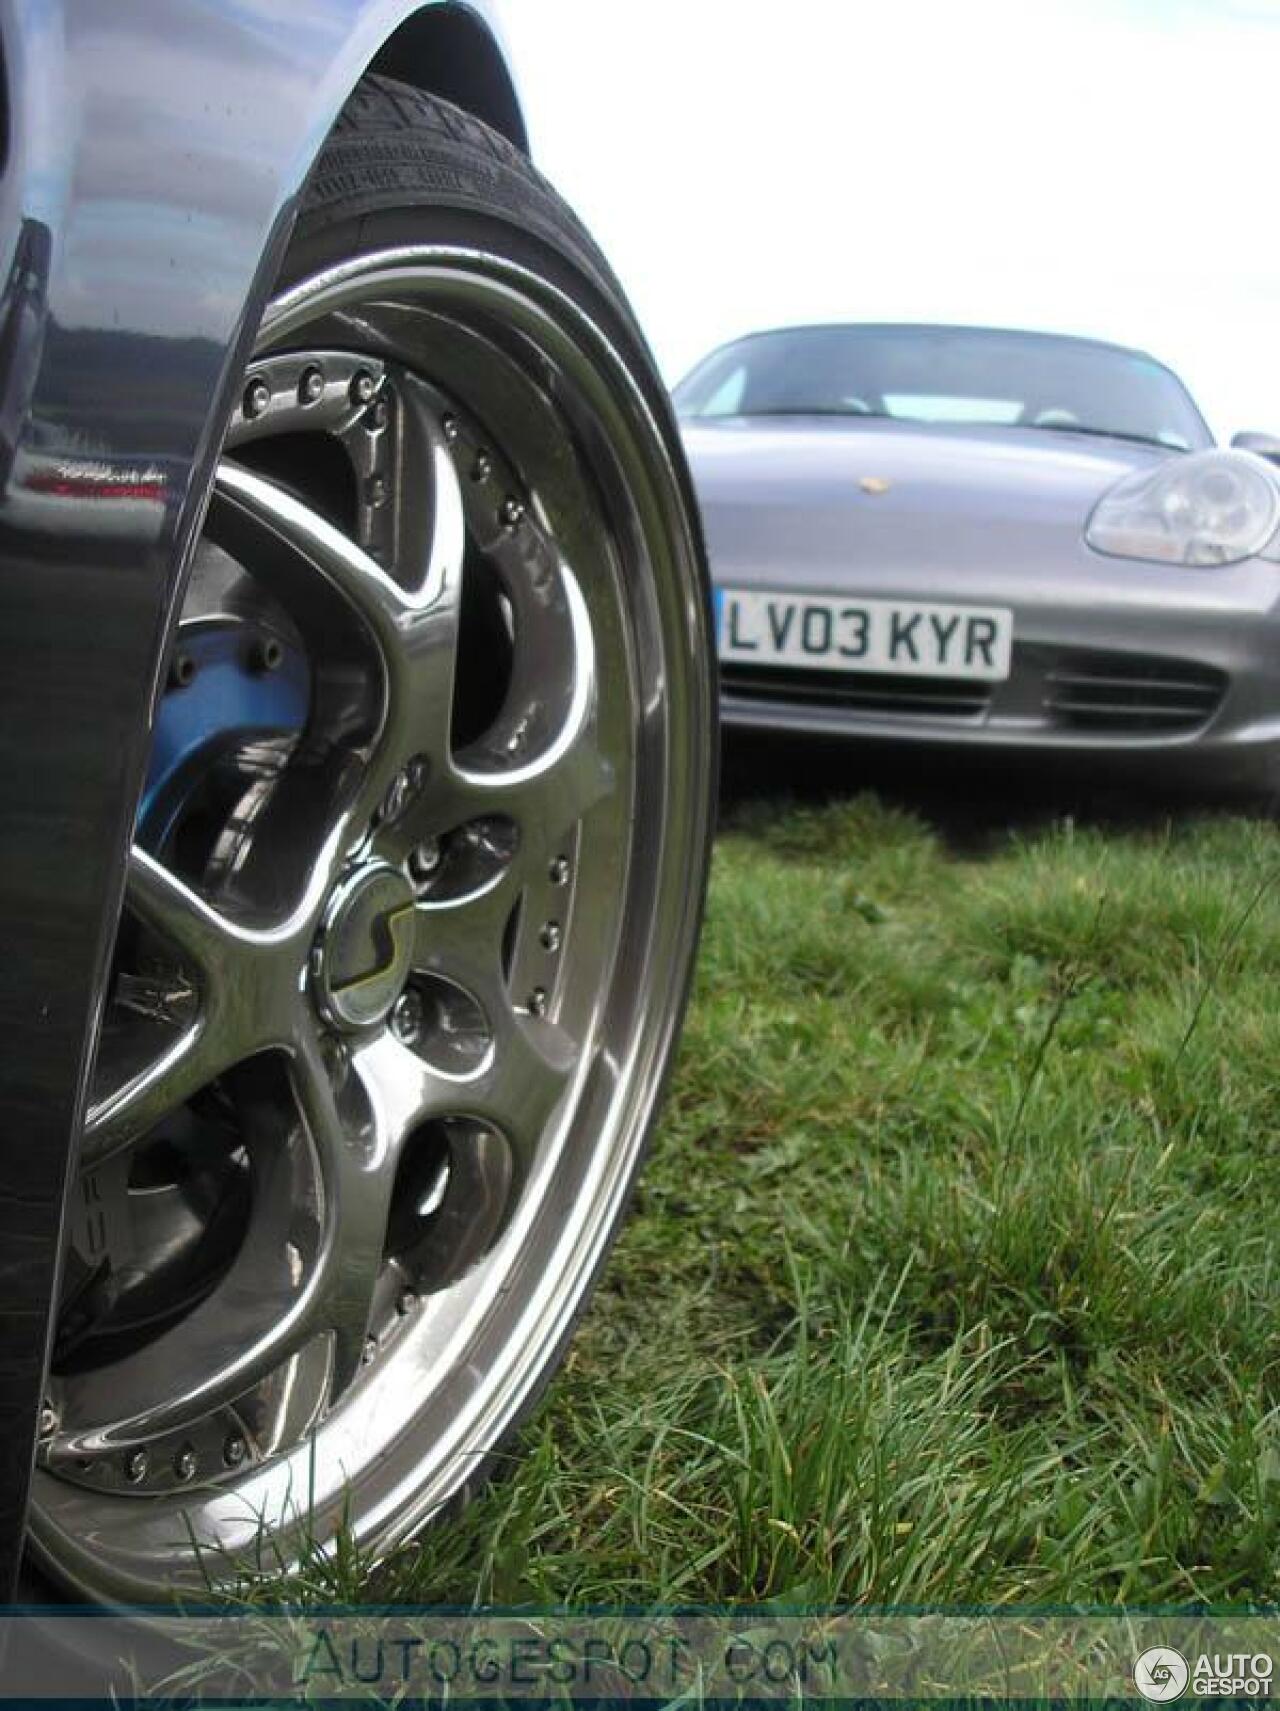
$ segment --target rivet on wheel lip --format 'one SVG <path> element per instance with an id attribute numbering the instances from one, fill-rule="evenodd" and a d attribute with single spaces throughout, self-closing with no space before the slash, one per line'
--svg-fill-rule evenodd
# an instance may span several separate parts
<path id="1" fill-rule="evenodd" d="M 402 1316 L 409 1314 L 417 1304 L 418 1298 L 416 1291 L 410 1287 L 406 1287 L 400 1293 L 397 1299 L 397 1312 Z"/>
<path id="2" fill-rule="evenodd" d="M 559 950 L 562 940 L 562 931 L 559 921 L 549 920 L 544 923 L 539 936 L 543 948 L 549 952 L 553 953 Z"/>
<path id="3" fill-rule="evenodd" d="M 379 1351 L 379 1346 L 377 1338 L 369 1335 L 365 1340 L 362 1353 L 362 1364 L 369 1365 L 375 1360 Z"/>
<path id="4" fill-rule="evenodd" d="M 445 415 L 441 421 L 442 431 L 447 442 L 451 444 L 456 443 L 460 435 L 459 425 L 456 418 L 451 415 Z"/>
<path id="5" fill-rule="evenodd" d="M 223 1460 L 227 1466 L 232 1468 L 240 1466 L 246 1459 L 248 1452 L 248 1447 L 245 1438 L 236 1432 L 228 1435 L 224 1442 L 223 1449 Z"/>
<path id="6" fill-rule="evenodd" d="M 242 400 L 242 408 L 244 416 L 249 419 L 254 419 L 262 415 L 271 403 L 271 390 L 265 381 L 259 377 L 250 380 L 246 386 Z"/>
<path id="7" fill-rule="evenodd" d="M 566 856 L 561 855 L 553 859 L 549 867 L 549 878 L 554 885 L 561 886 L 566 885 L 570 877 L 571 867 L 569 860 Z"/>
<path id="8" fill-rule="evenodd" d="M 324 374 L 319 366 L 311 365 L 303 372 L 298 384 L 298 397 L 301 404 L 306 405 L 315 403 L 323 396 L 325 385 Z"/>
<path id="9" fill-rule="evenodd" d="M 46 1438 L 53 1435 L 57 1428 L 58 1422 L 58 1415 L 52 1404 L 46 1401 L 40 1410 L 38 1426 L 40 1438 Z"/>
<path id="10" fill-rule="evenodd" d="M 492 459 L 486 451 L 482 450 L 477 453 L 471 469 L 471 479 L 478 483 L 484 483 L 492 473 Z"/>
<path id="11" fill-rule="evenodd" d="M 540 1017 L 545 1016 L 548 1006 L 548 995 L 546 989 L 542 987 L 536 987 L 530 995 L 527 1004 L 527 1008 L 531 1016 Z"/>
<path id="12" fill-rule="evenodd" d="M 524 518 L 525 508 L 522 501 L 510 495 L 504 502 L 501 509 L 501 521 L 507 529 L 514 530 Z"/>
<path id="13" fill-rule="evenodd" d="M 198 1468 L 198 1462 L 195 1450 L 192 1445 L 186 1444 L 178 1451 L 174 1459 L 174 1473 L 180 1481 L 187 1482 L 194 1478 Z"/>
<path id="14" fill-rule="evenodd" d="M 132 1484 L 140 1483 L 146 1476 L 149 1466 L 149 1458 L 145 1449 L 136 1449 L 125 1456 L 123 1467 L 124 1479 Z"/>
<path id="15" fill-rule="evenodd" d="M 368 404 L 375 394 L 377 384 L 373 375 L 367 370 L 360 370 L 352 378 L 349 391 L 353 403 L 360 405 Z"/>

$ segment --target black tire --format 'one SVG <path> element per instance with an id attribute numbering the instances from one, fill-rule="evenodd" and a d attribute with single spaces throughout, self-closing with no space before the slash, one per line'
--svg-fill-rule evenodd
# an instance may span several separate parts
<path id="1" fill-rule="evenodd" d="M 623 293 L 598 249 L 568 208 L 519 151 L 464 111 L 409 86 L 371 75 L 351 95 L 314 167 L 273 301 L 275 310 L 346 267 L 404 253 L 458 254 L 528 281 L 530 299 L 578 326 L 584 349 L 598 350 L 602 378 L 570 376 L 602 399 L 600 421 L 620 420 L 636 442 L 618 451 L 617 471 L 636 475 L 639 549 L 617 572 L 624 584 L 655 564 L 668 584 L 629 592 L 650 628 L 663 667 L 654 679 L 670 698 L 660 783 L 653 784 L 652 812 L 671 816 L 671 831 L 651 837 L 654 897 L 665 900 L 648 921 L 631 908 L 630 855 L 624 917 L 613 962 L 633 961 L 632 940 L 668 948 L 634 982 L 638 994 L 656 991 L 643 1026 L 645 1085 L 628 1091 L 625 1113 L 595 1097 L 607 1135 L 618 1139 L 617 1181 L 582 1251 L 563 1310 L 545 1314 L 555 1331 L 510 1389 L 511 1403 L 487 1442 L 473 1444 L 449 1490 L 437 1479 L 434 1512 L 473 1493 L 553 1375 L 617 1232 L 649 1140 L 687 997 L 708 869 L 717 762 L 714 665 L 710 647 L 709 589 L 695 503 L 668 395 Z M 38 1474 L 33 1520 L 36 1565 L 89 1598 L 153 1598 L 169 1589 L 143 1580 L 127 1537 L 104 1568 L 40 1507 L 52 1477 Z M 259 366 L 288 345 L 272 340 L 272 310 L 254 362 Z M 642 999 L 615 1000 L 609 987 L 608 1013 L 631 1016 Z M 193 1579 L 176 1556 L 170 1579 L 175 1587 Z M 432 372 L 426 378 L 449 396 L 445 378 Z M 32 1578 L 27 1595 L 39 1598 L 43 1583 Z M 607 463 L 608 443 L 589 454 Z M 424 1495 L 413 1524 L 427 1517 Z"/>
<path id="2" fill-rule="evenodd" d="M 691 531 L 699 532 L 698 513 L 667 389 L 624 293 L 608 263 L 575 214 L 526 157 L 497 132 L 450 103 L 390 78 L 371 75 L 362 80 L 344 107 L 310 177 L 298 223 L 277 283 L 280 290 L 353 254 L 420 242 L 426 229 L 434 242 L 473 246 L 511 258 L 583 303 L 622 350 L 663 431 L 685 487 Z"/>

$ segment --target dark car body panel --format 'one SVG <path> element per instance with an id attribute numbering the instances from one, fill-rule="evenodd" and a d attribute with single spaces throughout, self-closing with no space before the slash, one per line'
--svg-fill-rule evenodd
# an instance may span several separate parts
<path id="1" fill-rule="evenodd" d="M 0 1593 L 12 1588 L 20 1552 L 70 1167 L 79 1130 L 103 976 L 121 905 L 126 852 L 143 777 L 166 637 L 226 415 L 310 167 L 344 99 L 372 61 L 429 86 L 432 53 L 439 54 L 441 94 L 466 99 L 520 144 L 525 138 L 512 85 L 483 8 L 436 0 L 110 0 L 0 0 L 0 33 L 8 95 L 5 169 L 0 194 L 0 738 L 0 1302 Z"/>

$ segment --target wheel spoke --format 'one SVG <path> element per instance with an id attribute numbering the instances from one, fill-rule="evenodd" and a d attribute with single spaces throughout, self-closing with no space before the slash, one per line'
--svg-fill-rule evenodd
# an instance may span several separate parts
<path id="1" fill-rule="evenodd" d="M 215 971 L 220 977 L 259 942 L 262 936 L 241 928 L 202 899 L 192 888 L 140 847 L 131 850 L 127 878 L 126 907 L 140 923 L 158 934 L 206 976 Z"/>
<path id="2" fill-rule="evenodd" d="M 383 1089 L 394 1090 L 398 1081 L 357 1058 L 348 1073 L 342 1106 L 321 1051 L 318 1035 L 304 1023 L 295 1039 L 292 1072 L 295 1093 L 319 1160 L 325 1204 L 325 1233 L 321 1267 L 323 1282 L 318 1307 L 321 1322 L 334 1334 L 333 1386 L 336 1395 L 362 1364 L 384 1251 L 399 1139 L 404 1126 L 387 1104 Z"/>
<path id="3" fill-rule="evenodd" d="M 448 801 L 441 818 L 456 826 L 498 815 L 516 823 L 520 845 L 511 870 L 530 879 L 550 854 L 560 849 L 575 826 L 618 787 L 614 765 L 602 752 L 594 719 L 588 717 L 553 750 L 525 768 L 487 771 L 456 769 L 448 785 Z"/>
<path id="4" fill-rule="evenodd" d="M 93 1167 L 140 1137 L 231 1066 L 240 1054 L 231 1049 L 231 1042 L 202 1020 L 162 1047 L 144 1067 L 122 1066 L 118 1071 L 110 1060 L 115 1054 L 105 1051 L 100 1058 L 82 1144 L 82 1157 L 85 1168 Z"/>
<path id="5" fill-rule="evenodd" d="M 98 1163 L 137 1138 L 236 1063 L 282 1038 L 291 1008 L 289 933 L 264 933 L 242 928 L 203 900 L 195 891 L 146 852 L 135 847 L 130 856 L 125 907 L 141 924 L 160 937 L 196 975 L 200 997 L 180 974 L 167 982 L 155 981 L 157 1014 L 163 1018 L 168 1006 L 181 1013 L 189 998 L 197 1004 L 192 1020 L 175 1013 L 166 1027 L 160 1019 L 104 1034 L 85 1126 L 83 1157 L 86 1165 Z"/>
<path id="6" fill-rule="evenodd" d="M 561 569 L 569 636 L 564 670 L 568 679 L 556 694 L 544 696 L 521 713 L 519 700 L 474 748 L 460 753 L 438 798 L 441 813 L 455 823 L 492 813 L 505 814 L 520 824 L 523 848 L 532 851 L 538 840 L 555 839 L 615 787 L 615 769 L 605 754 L 600 738 L 595 652 L 590 618 L 581 592 L 570 571 Z"/>
<path id="7" fill-rule="evenodd" d="M 71 1451 L 90 1454 L 159 1436 L 182 1426 L 241 1393 L 285 1359 L 305 1339 L 318 1272 L 304 1257 L 315 1242 L 314 1218 L 307 1201 L 305 1148 L 296 1122 L 257 1136 L 250 1148 L 253 1212 L 235 1263 L 212 1294 L 177 1325 L 124 1359 L 62 1380 L 65 1416 L 75 1424 L 64 1440 Z"/>
<path id="8" fill-rule="evenodd" d="M 416 823 L 443 829 L 459 828 L 496 818 L 512 823 L 518 832 L 518 851 L 507 872 L 534 881 L 547 861 L 571 843 L 577 825 L 592 809 L 619 789 L 619 773 L 602 740 L 591 628 L 583 598 L 568 570 L 563 573 L 563 588 L 573 634 L 566 680 L 540 703 L 532 705 L 527 720 L 510 710 L 480 741 L 458 753 L 428 791 Z M 412 826 L 406 825 L 404 843 L 412 842 Z"/>
<path id="9" fill-rule="evenodd" d="M 217 528 L 222 539 L 284 601 L 316 656 L 315 736 L 354 743 L 368 751 L 362 806 L 377 802 L 407 757 L 421 755 L 434 765 L 442 764 L 448 749 L 465 534 L 462 496 L 450 449 L 420 388 L 406 376 L 399 474 L 394 486 L 397 580 L 347 534 L 275 483 L 228 460 L 219 469 Z M 353 609 L 374 647 L 382 682 L 377 706 L 369 707 L 367 667 L 351 652 L 350 625 L 343 620 Z M 323 600 L 325 584 L 339 603 Z"/>
<path id="10" fill-rule="evenodd" d="M 563 842 L 565 834 L 616 788 L 615 770 L 599 749 L 594 721 L 588 721 L 558 753 L 530 769 L 491 799 L 521 827 L 521 864 L 528 872 Z"/>
<path id="11" fill-rule="evenodd" d="M 433 766 L 445 767 L 449 754 L 466 530 L 463 500 L 453 455 L 421 385 L 407 374 L 402 381 L 402 437 L 399 474 L 394 487 L 397 564 L 412 593 L 398 631 L 399 653 L 389 670 L 391 701 L 388 724 L 392 744 L 399 756 L 424 754 Z M 430 481 L 422 480 L 417 471 L 430 469 Z"/>
<path id="12" fill-rule="evenodd" d="M 517 1192 L 529 1176 L 541 1146 L 549 1140 L 549 1124 L 574 1078 L 580 1059 L 578 1043 L 547 1017 L 534 1017 L 509 1009 L 495 1019 L 493 1054 L 485 1071 L 468 1085 L 463 1103 L 466 1113 L 496 1128 L 510 1145 Z"/>
<path id="13" fill-rule="evenodd" d="M 217 495 L 239 522 L 236 538 L 250 567 L 274 587 L 301 624 L 312 629 L 315 613 L 308 608 L 307 595 L 316 589 L 309 571 L 315 571 L 354 609 L 383 653 L 393 663 L 407 635 L 457 587 L 464 540 L 460 490 L 445 441 L 434 434 L 431 470 L 436 499 L 400 581 L 394 578 L 348 535 L 280 485 L 227 459 L 218 467 Z"/>
<path id="14" fill-rule="evenodd" d="M 463 987 L 486 1011 L 506 1000 L 502 966 L 502 943 L 507 924 L 520 893 L 519 873 L 509 870 L 480 895 L 417 905 L 414 966 L 419 970 Z"/>
<path id="15" fill-rule="evenodd" d="M 467 1114 L 492 1124 L 503 1133 L 511 1147 L 520 1181 L 526 1175 L 542 1131 L 571 1080 L 579 1055 L 577 1043 L 548 1017 L 532 1015 L 514 1000 L 502 968 L 502 944 L 507 921 L 519 891 L 520 875 L 510 872 L 480 897 L 418 907 L 416 967 L 462 988 L 481 1006 L 492 1042 L 482 1070 L 462 1087 L 448 1083 L 428 1089 L 425 1102 L 431 1115 Z"/>

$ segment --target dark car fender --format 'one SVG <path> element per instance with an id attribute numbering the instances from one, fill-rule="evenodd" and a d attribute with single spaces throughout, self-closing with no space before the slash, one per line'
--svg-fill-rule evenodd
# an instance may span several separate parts
<path id="1" fill-rule="evenodd" d="M 102 982 L 121 906 L 127 853 L 175 600 L 198 527 L 218 440 L 312 163 L 348 92 L 371 63 L 465 104 L 524 145 L 520 107 L 484 7 L 443 0 L 0 0 L 6 92 L 0 196 L 0 684 L 0 1597 L 15 1584 L 44 1378 L 67 1192 L 92 1060 Z"/>

